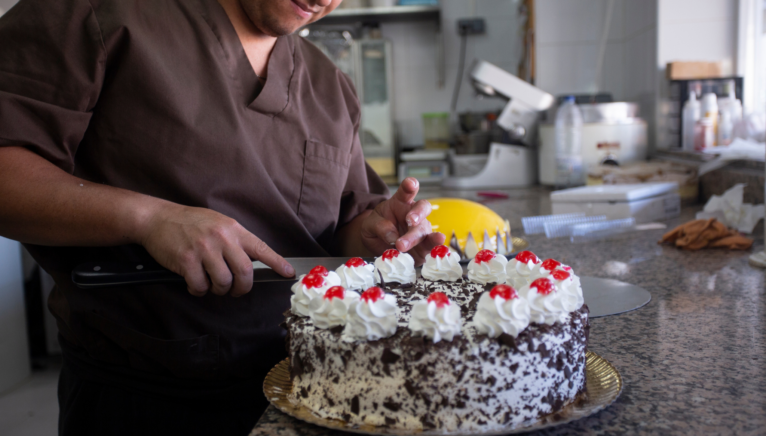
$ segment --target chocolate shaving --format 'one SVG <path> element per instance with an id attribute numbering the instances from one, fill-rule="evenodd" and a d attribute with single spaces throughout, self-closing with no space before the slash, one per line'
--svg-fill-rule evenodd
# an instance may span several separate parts
<path id="1" fill-rule="evenodd" d="M 393 364 L 397 362 L 401 357 L 400 355 L 393 352 L 388 348 L 385 348 L 382 354 L 381 358 L 381 362 L 385 364 Z"/>
<path id="2" fill-rule="evenodd" d="M 456 251 L 459 255 L 461 259 L 465 259 L 467 258 L 459 245 L 458 241 L 454 232 L 453 230 L 452 236 L 450 242 L 450 247 Z"/>

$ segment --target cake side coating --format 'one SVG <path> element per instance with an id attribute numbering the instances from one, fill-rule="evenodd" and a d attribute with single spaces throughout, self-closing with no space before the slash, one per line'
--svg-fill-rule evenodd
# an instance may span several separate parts
<path id="1" fill-rule="evenodd" d="M 407 287 L 388 286 L 386 292 L 396 295 L 399 308 L 399 327 L 393 336 L 375 341 L 343 342 L 339 329 L 322 330 L 315 328 L 310 319 L 289 314 L 287 318 L 288 345 L 293 383 L 292 397 L 321 417 L 341 419 L 353 424 L 368 424 L 414 430 L 432 428 L 447 430 L 486 431 L 524 422 L 559 410 L 576 399 L 585 387 L 585 357 L 589 324 L 587 305 L 568 315 L 567 321 L 550 325 L 533 323 L 516 338 L 505 334 L 496 339 L 477 334 L 471 322 L 477 298 L 485 287 L 471 282 L 433 282 L 419 279 L 415 285 Z M 464 323 L 460 336 L 435 344 L 422 337 L 414 338 L 406 327 L 412 302 L 426 298 L 433 291 L 443 292 L 461 307 Z"/>

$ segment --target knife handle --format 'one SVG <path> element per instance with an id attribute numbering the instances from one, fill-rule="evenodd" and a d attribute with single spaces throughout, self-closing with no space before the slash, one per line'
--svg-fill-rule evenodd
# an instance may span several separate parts
<path id="1" fill-rule="evenodd" d="M 157 284 L 162 283 L 184 283 L 184 278 L 155 263 L 106 262 L 89 262 L 77 266 L 72 272 L 71 278 L 73 283 L 80 288 L 88 289 L 111 286 Z"/>

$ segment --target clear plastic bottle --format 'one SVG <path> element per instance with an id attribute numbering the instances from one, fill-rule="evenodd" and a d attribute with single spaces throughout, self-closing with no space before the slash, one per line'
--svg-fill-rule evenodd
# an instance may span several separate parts
<path id="1" fill-rule="evenodd" d="M 585 183 L 581 144 L 582 127 L 583 123 L 581 111 L 576 105 L 574 96 L 568 96 L 557 111 L 555 122 L 556 144 L 556 187 L 561 188 L 580 186 Z"/>
<path id="2" fill-rule="evenodd" d="M 693 151 L 695 148 L 695 125 L 700 120 L 701 110 L 700 102 L 696 98 L 696 93 L 692 90 L 689 94 L 689 98 L 683 107 L 682 126 L 682 149 L 688 151 Z"/>

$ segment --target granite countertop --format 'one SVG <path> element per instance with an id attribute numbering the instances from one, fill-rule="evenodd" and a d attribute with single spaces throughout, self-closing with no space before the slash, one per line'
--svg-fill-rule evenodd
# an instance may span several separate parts
<path id="1" fill-rule="evenodd" d="M 591 320 L 589 348 L 614 364 L 624 379 L 624 391 L 614 404 L 601 412 L 576 422 L 533 433 L 543 435 L 600 434 L 759 434 L 766 432 L 766 297 L 764 290 L 764 271 L 748 266 L 748 255 L 764 249 L 762 227 L 756 227 L 754 247 L 748 251 L 705 250 L 688 252 L 657 244 L 665 230 L 648 230 L 615 236 L 607 240 L 586 244 L 571 244 L 566 238 L 546 239 L 544 235 L 529 235 L 530 249 L 542 258 L 552 257 L 572 266 L 578 275 L 611 278 L 641 286 L 651 293 L 652 301 L 640 310 Z M 548 191 L 542 188 L 503 190 L 511 198 L 484 203 L 510 221 L 515 236 L 522 236 L 521 217 L 551 213 Z M 250 435 L 323 435 L 337 433 L 293 419 L 270 405 Z M 478 201 L 475 193 L 425 189 L 418 198 L 431 198 L 439 196 L 461 197 Z M 685 208 L 680 217 L 667 221 L 668 229 L 692 219 L 699 208 Z"/>

